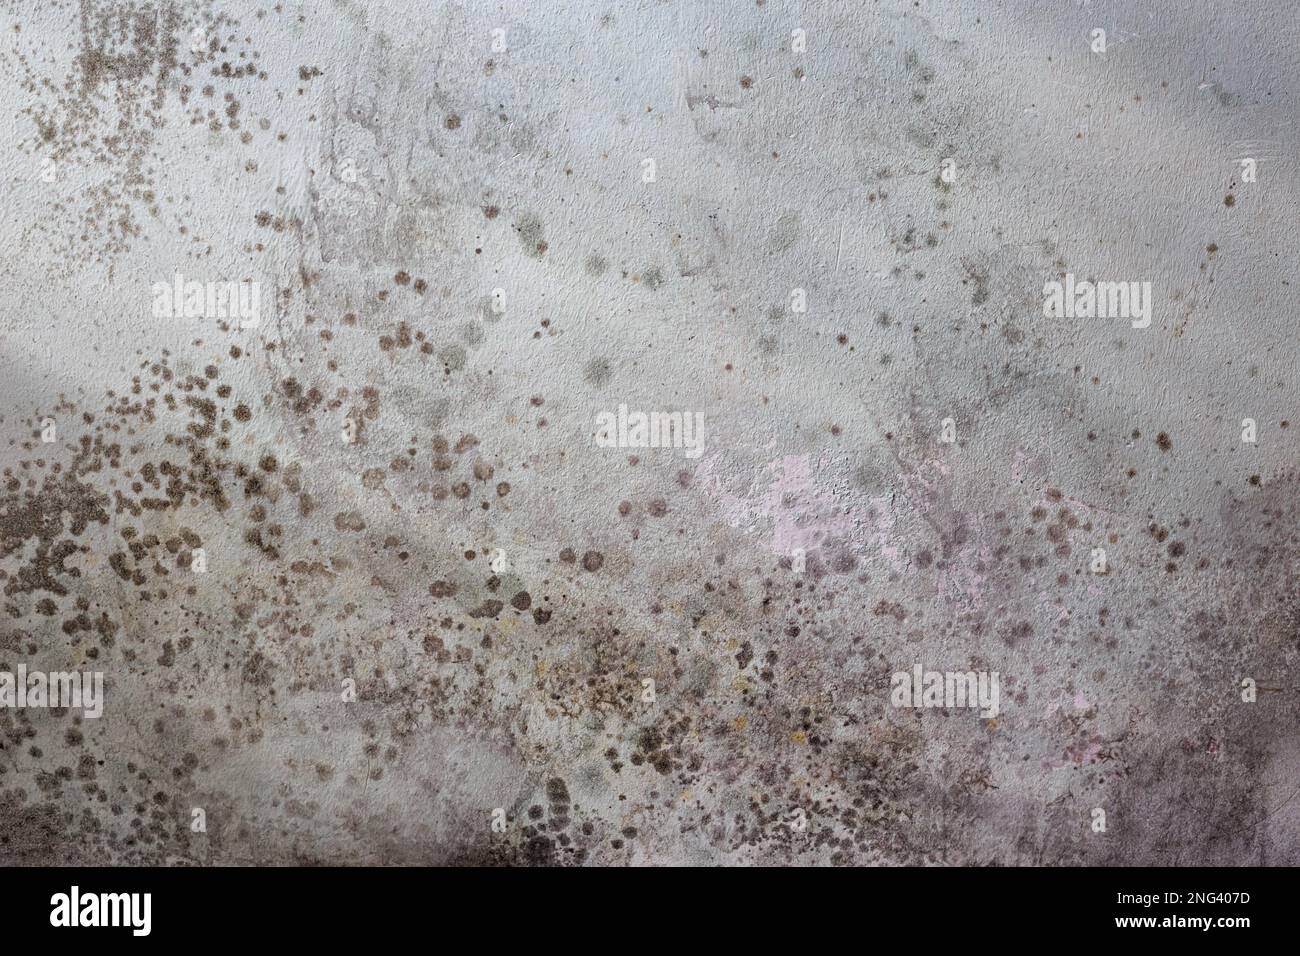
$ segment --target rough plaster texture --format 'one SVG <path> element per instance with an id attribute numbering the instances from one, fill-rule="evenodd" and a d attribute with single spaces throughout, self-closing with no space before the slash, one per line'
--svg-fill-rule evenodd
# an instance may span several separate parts
<path id="1" fill-rule="evenodd" d="M 1291 0 L 468 3 L 339 0 L 303 3 L 0 2 L 0 154 L 6 187 L 0 357 L 0 669 L 102 670 L 107 684 L 104 716 L 30 707 L 0 709 L 0 861 L 6 863 L 1271 864 L 1300 862 L 1300 742 L 1295 340 L 1297 7 Z M 1043 318 L 1043 283 L 1065 275 L 1152 283 L 1153 320 Z M 1001 713 L 891 707 L 891 673 L 923 667 L 1000 674 Z M 261 324 L 154 316 L 152 286 L 179 273 L 188 280 L 259 282 Z M 595 417 L 620 406 L 703 415 L 703 450 L 598 447 Z"/>

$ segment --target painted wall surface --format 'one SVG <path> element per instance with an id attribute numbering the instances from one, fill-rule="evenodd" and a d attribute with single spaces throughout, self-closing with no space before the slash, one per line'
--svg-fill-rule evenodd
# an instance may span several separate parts
<path id="1" fill-rule="evenodd" d="M 560 2 L 1 0 L 0 167 L 4 198 L 0 293 L 0 863 L 903 864 L 1300 864 L 1300 384 L 1296 380 L 1299 8 L 1292 0 L 985 0 Z M 970 675 L 985 701 L 957 700 L 949 673 Z"/>

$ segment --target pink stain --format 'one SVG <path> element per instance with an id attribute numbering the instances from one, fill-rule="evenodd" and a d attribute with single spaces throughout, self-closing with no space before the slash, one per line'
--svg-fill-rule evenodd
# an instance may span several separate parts
<path id="1" fill-rule="evenodd" d="M 777 474 L 759 504 L 760 514 L 774 522 L 772 546 L 778 553 L 789 554 L 796 548 L 811 550 L 823 542 L 828 535 L 848 539 L 852 530 L 852 523 L 848 514 L 831 496 L 820 491 L 817 487 L 809 455 L 787 455 L 768 465 Z"/>
<path id="2" fill-rule="evenodd" d="M 743 495 L 731 491 L 739 482 L 726 483 L 718 471 L 718 455 L 705 459 L 695 474 L 700 487 L 713 497 L 729 526 L 760 534 L 770 528 L 770 547 L 775 553 L 789 557 L 798 547 L 810 552 L 832 537 L 852 543 L 858 553 L 872 552 L 885 558 L 895 570 L 905 570 L 908 561 L 902 550 L 893 544 L 891 532 L 894 522 L 890 497 L 869 498 L 864 507 L 850 507 L 837 502 L 832 494 L 819 488 L 818 478 L 827 461 L 806 455 L 786 455 L 768 462 L 761 477 L 751 482 Z"/>
<path id="3" fill-rule="evenodd" d="M 1086 745 L 1074 744 L 1066 748 L 1060 757 L 1049 758 L 1042 761 L 1042 766 L 1046 769 L 1061 769 L 1067 767 L 1077 767 L 1089 765 L 1099 760 L 1103 747 L 1099 737 L 1093 737 Z"/>

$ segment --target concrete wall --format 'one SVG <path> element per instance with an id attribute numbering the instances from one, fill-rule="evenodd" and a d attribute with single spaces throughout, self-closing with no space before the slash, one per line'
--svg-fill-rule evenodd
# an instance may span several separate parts
<path id="1" fill-rule="evenodd" d="M 0 704 L 0 861 L 90 863 L 1081 864 L 1300 863 L 1295 319 L 1298 8 L 1288 0 L 744 2 L 6 2 L 0 3 L 0 170 L 6 183 L 0 314 L 0 671 L 102 672 L 104 712 Z M 998 679 L 996 708 L 897 706 L 916 666 Z M 1150 313 L 1044 315 L 1049 283 L 1136 282 Z M 619 410 L 684 414 L 693 447 L 630 447 L 618 427 Z M 234 317 L 207 290 L 239 282 L 258 306 Z"/>

